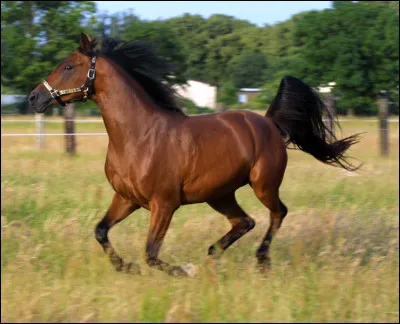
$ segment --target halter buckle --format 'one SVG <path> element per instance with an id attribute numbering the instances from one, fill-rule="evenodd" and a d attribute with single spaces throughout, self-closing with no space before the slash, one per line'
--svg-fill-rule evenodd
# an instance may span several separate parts
<path id="1" fill-rule="evenodd" d="M 57 99 L 55 98 L 59 97 L 58 91 L 54 89 L 52 89 L 51 88 L 50 93 L 53 99 Z"/>
<path id="2" fill-rule="evenodd" d="M 82 91 L 84 95 L 83 100 L 86 101 L 88 97 L 88 93 L 89 89 L 88 87 L 83 85 L 82 87 L 81 85 L 81 91 Z"/>
<path id="3" fill-rule="evenodd" d="M 92 80 L 95 78 L 95 70 L 93 69 L 89 69 L 88 72 L 87 77 Z"/>

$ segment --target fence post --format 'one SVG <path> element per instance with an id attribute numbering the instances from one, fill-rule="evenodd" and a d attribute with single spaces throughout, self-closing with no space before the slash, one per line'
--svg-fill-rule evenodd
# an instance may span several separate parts
<path id="1" fill-rule="evenodd" d="M 52 116 L 58 116 L 59 114 L 59 110 L 58 106 L 54 106 L 52 109 Z"/>
<path id="2" fill-rule="evenodd" d="M 334 125 L 335 113 L 336 115 L 335 106 L 335 100 L 334 95 L 330 92 L 328 93 L 326 93 L 324 97 L 324 102 L 328 111 L 328 113 L 326 116 L 327 120 L 326 124 L 327 128 L 331 131 L 332 134 L 335 134 Z"/>
<path id="3" fill-rule="evenodd" d="M 67 104 L 64 109 L 65 123 L 65 131 L 67 135 L 65 136 L 66 140 L 66 153 L 71 156 L 76 154 L 76 142 L 74 134 L 74 116 L 75 118 L 74 104 Z M 68 135 L 71 134 L 73 135 Z"/>
<path id="4" fill-rule="evenodd" d="M 380 143 L 380 147 L 381 155 L 384 156 L 388 156 L 389 154 L 389 147 L 388 124 L 388 99 L 386 91 L 381 91 L 380 94 L 378 101 L 378 113 L 379 121 Z"/>
<path id="5" fill-rule="evenodd" d="M 219 112 L 223 112 L 227 110 L 226 105 L 224 103 L 220 102 L 217 103 L 216 111 Z"/>
<path id="6" fill-rule="evenodd" d="M 36 131 L 37 135 L 36 140 L 37 150 L 42 150 L 44 146 L 44 113 L 35 113 L 35 117 Z"/>

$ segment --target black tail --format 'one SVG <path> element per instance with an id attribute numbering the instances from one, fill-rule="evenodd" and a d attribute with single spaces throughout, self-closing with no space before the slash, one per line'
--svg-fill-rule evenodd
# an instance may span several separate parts
<path id="1" fill-rule="evenodd" d="M 354 166 L 349 162 L 344 154 L 348 148 L 359 141 L 359 133 L 340 140 L 326 127 L 322 119 L 324 113 L 330 117 L 332 117 L 330 113 L 316 92 L 306 84 L 297 78 L 290 76 L 285 76 L 282 80 L 275 98 L 268 110 L 266 116 L 271 118 L 280 131 L 286 142 L 286 145 L 292 143 L 301 150 L 310 154 L 323 163 L 339 166 L 347 170 L 352 171 L 357 170 L 360 166 Z"/>

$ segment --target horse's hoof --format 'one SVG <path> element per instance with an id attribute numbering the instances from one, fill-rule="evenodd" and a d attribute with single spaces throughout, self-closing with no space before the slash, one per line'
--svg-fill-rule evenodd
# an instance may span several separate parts
<path id="1" fill-rule="evenodd" d="M 259 261 L 258 265 L 258 269 L 261 274 L 268 275 L 271 269 L 271 262 L 269 258 L 261 261 Z"/>
<path id="2" fill-rule="evenodd" d="M 181 267 L 183 271 L 188 275 L 186 276 L 193 277 L 196 275 L 197 271 L 197 267 L 194 265 L 190 263 L 188 264 L 187 264 Z"/>
<path id="3" fill-rule="evenodd" d="M 123 269 L 124 272 L 130 274 L 138 275 L 142 275 L 141 271 L 140 266 L 134 263 L 127 263 L 129 264 L 124 264 Z"/>

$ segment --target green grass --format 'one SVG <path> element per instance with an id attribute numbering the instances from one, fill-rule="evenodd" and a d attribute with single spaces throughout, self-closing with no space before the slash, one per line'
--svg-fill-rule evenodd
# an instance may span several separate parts
<path id="1" fill-rule="evenodd" d="M 103 216 L 111 200 L 113 192 L 104 175 L 104 163 L 108 137 L 77 137 L 78 156 L 71 158 L 64 155 L 64 138 L 46 137 L 44 152 L 35 152 L 35 138 L 2 137 L 1 210 L 2 241 L 1 266 L 1 322 L 301 322 L 399 322 L 399 181 L 398 123 L 390 123 L 390 155 L 387 159 L 379 156 L 377 124 L 355 121 L 342 123 L 343 135 L 359 132 L 366 132 L 361 143 L 353 147 L 349 153 L 366 163 L 360 171 L 353 173 L 324 165 L 304 153 L 290 150 L 288 166 L 281 190 L 281 197 L 290 211 L 271 246 L 272 270 L 267 277 L 256 272 L 255 252 L 269 224 L 268 212 L 247 185 L 236 192 L 239 203 L 257 222 L 257 227 L 229 248 L 219 262 L 216 275 L 211 272 L 205 258 L 208 247 L 229 230 L 228 222 L 206 204 L 184 206 L 177 211 L 172 221 L 161 251 L 161 258 L 174 264 L 195 263 L 198 267 L 198 276 L 188 279 L 177 279 L 147 267 L 144 261 L 144 248 L 149 222 L 149 212 L 141 209 L 111 230 L 110 238 L 116 249 L 125 260 L 140 263 L 143 276 L 132 276 L 115 272 L 94 237 L 94 226 Z M 34 132 L 25 125 L 3 123 L 1 133 Z M 77 124 L 81 132 L 103 132 L 105 127 L 101 124 Z M 46 132 L 63 132 L 63 124 L 46 124 Z"/>

